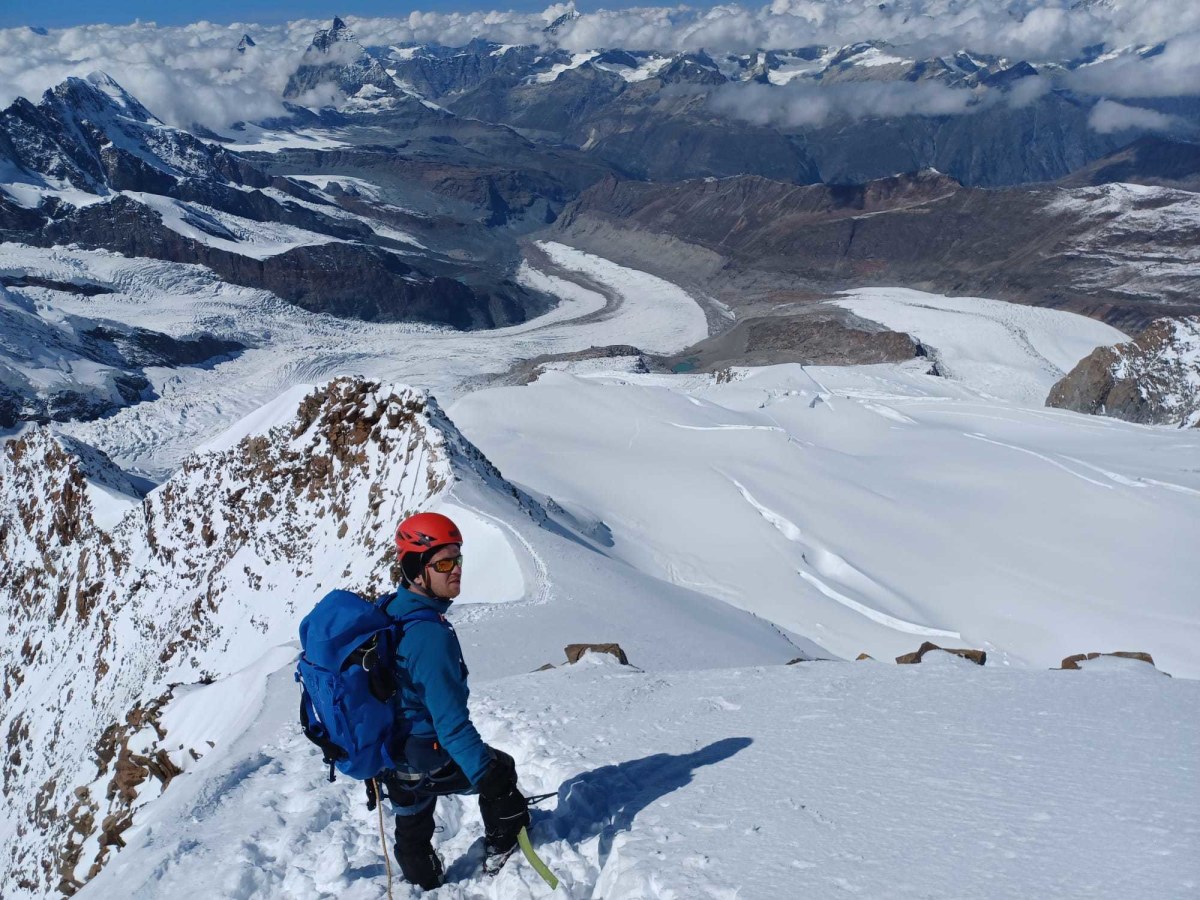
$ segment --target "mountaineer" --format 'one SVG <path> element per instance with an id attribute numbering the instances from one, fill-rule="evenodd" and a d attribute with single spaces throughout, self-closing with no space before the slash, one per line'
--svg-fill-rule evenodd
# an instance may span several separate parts
<path id="1" fill-rule="evenodd" d="M 406 880 L 427 890 L 442 884 L 444 866 L 431 845 L 436 800 L 439 795 L 478 792 L 485 831 L 485 872 L 495 874 L 515 848 L 519 831 L 530 823 L 528 804 L 518 788 L 515 764 L 510 755 L 485 745 L 471 720 L 468 708 L 468 672 L 456 634 L 444 615 L 460 592 L 463 563 L 461 532 L 447 516 L 422 512 L 401 522 L 395 536 L 402 572 L 401 587 L 382 609 L 394 619 L 407 621 L 396 655 L 402 684 L 394 699 L 398 714 L 409 726 L 403 749 L 404 763 L 383 773 L 379 779 L 390 800 L 396 817 L 395 854 Z M 427 610 L 437 615 L 429 618 L 412 617 Z"/>
<path id="2" fill-rule="evenodd" d="M 515 849 L 522 830 L 530 824 L 529 803 L 519 790 L 514 758 L 485 744 L 471 720 L 468 705 L 468 672 L 457 635 L 445 615 L 462 588 L 462 534 L 453 521 L 439 513 L 423 512 L 403 520 L 394 534 L 402 574 L 398 590 L 373 602 L 349 591 L 335 590 L 324 597 L 300 625 L 302 652 L 296 676 L 303 688 L 300 722 L 306 736 L 321 748 L 333 781 L 335 769 L 366 781 L 369 809 L 385 798 L 396 817 L 394 854 L 407 881 L 427 890 L 444 884 L 444 865 L 432 845 L 436 800 L 441 795 L 477 793 L 485 832 L 485 874 L 495 875 Z"/>

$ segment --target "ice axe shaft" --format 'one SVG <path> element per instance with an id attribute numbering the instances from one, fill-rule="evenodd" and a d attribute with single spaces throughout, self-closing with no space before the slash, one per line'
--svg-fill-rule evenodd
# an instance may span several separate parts
<path id="1" fill-rule="evenodd" d="M 533 868 L 552 890 L 556 889 L 559 883 L 557 878 L 535 852 L 530 841 L 526 828 L 522 827 L 518 835 L 518 843 L 525 857 Z"/>

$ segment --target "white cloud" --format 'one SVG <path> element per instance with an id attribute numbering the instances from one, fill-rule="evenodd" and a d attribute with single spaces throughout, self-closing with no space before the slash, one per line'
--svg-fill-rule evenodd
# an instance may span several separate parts
<path id="1" fill-rule="evenodd" d="M 1162 50 L 1144 58 L 1134 55 L 1127 55 L 1084 67 L 1072 73 L 1066 81 L 1074 89 L 1096 95 L 1130 98 L 1193 95 L 1200 93 L 1200 31 L 1193 33 L 1179 35 L 1170 39 Z"/>
<path id="2" fill-rule="evenodd" d="M 1070 59 L 1084 47 L 1103 42 L 1110 49 L 1168 42 L 1165 51 L 1145 59 L 1127 55 L 1064 76 L 1067 87 L 1096 96 L 1121 97 L 1195 95 L 1200 81 L 1200 3 L 1190 0 L 887 0 L 775 0 L 767 7 L 721 5 L 701 10 L 685 6 L 593 11 L 567 24 L 555 37 L 543 34 L 544 26 L 570 7 L 560 2 L 539 13 L 484 11 L 459 13 L 415 12 L 403 18 L 347 18 L 347 22 L 366 45 L 384 46 L 404 42 L 436 42 L 453 46 L 481 37 L 503 43 L 556 43 L 571 51 L 620 46 L 632 50 L 706 49 L 712 53 L 848 44 L 872 39 L 889 41 L 901 54 L 914 58 L 949 54 L 962 49 L 1037 62 Z M 239 119 L 253 120 L 282 113 L 282 91 L 315 31 L 329 21 L 301 20 L 282 25 L 220 25 L 204 22 L 178 27 L 92 25 L 38 34 L 27 28 L 0 30 L 0 105 L 21 94 L 34 100 L 66 76 L 106 70 L 165 121 L 184 126 L 197 122 L 217 129 Z M 967 98 L 933 88 L 861 89 L 865 109 L 907 109 L 920 114 L 968 111 Z M 786 116 L 793 120 L 822 115 L 831 95 L 820 101 L 814 96 L 779 97 L 786 112 L 756 111 L 755 115 Z M 1048 83 L 1026 79 L 1007 101 L 1031 100 Z M 241 55 L 235 49 L 244 31 L 258 44 Z"/>
<path id="3" fill-rule="evenodd" d="M 1172 131 L 1181 124 L 1176 117 L 1153 110 L 1126 105 L 1105 99 L 1096 104 L 1089 116 L 1088 125 L 1099 133 L 1109 133 L 1128 130 L 1149 131 Z"/>
<path id="4" fill-rule="evenodd" d="M 876 118 L 911 115 L 936 116 L 967 114 L 979 108 L 985 93 L 928 82 L 854 82 L 822 86 L 815 84 L 794 82 L 783 86 L 772 86 L 755 83 L 737 83 L 725 85 L 711 96 L 709 103 L 714 112 L 757 124 L 791 128 L 821 125 L 830 120 Z"/>

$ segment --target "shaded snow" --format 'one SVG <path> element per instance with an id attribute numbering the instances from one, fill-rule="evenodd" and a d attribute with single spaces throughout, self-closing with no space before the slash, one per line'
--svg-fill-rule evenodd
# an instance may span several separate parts
<path id="1" fill-rule="evenodd" d="M 255 259 L 264 259 L 298 247 L 335 242 L 336 238 L 281 223 L 250 220 L 200 204 L 188 203 L 159 195 L 132 191 L 122 191 L 125 195 L 152 209 L 160 215 L 164 226 L 184 236 L 203 244 Z"/>

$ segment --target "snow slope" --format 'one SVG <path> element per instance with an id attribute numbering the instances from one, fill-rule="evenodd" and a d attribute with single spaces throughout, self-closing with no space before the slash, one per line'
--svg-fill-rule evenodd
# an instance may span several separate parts
<path id="1" fill-rule="evenodd" d="M 1192 550 L 1200 544 L 1200 436 L 1010 403 L 926 372 L 927 360 L 899 366 L 804 368 L 791 365 L 733 372 L 731 377 L 548 373 L 531 386 L 496 388 L 464 396 L 449 414 L 510 478 L 536 494 L 549 494 L 570 511 L 605 522 L 613 534 L 612 553 L 636 568 L 753 612 L 848 659 L 863 651 L 888 660 L 930 639 L 942 645 L 984 647 L 1000 663 L 1047 667 L 1076 652 L 1148 650 L 1167 672 L 1200 677 L 1200 612 L 1196 611 Z"/>
<path id="2" fill-rule="evenodd" d="M 562 882 L 553 897 L 712 898 L 750 900 L 791 897 L 1178 898 L 1200 890 L 1200 828 L 1194 748 L 1200 736 L 1200 684 L 1166 678 L 1147 666 L 1119 671 L 1029 672 L 983 669 L 943 653 L 911 668 L 837 662 L 664 674 L 621 668 L 609 657 L 588 656 L 575 666 L 475 685 L 471 710 L 486 740 L 514 754 L 526 793 L 556 792 L 534 815 L 532 841 Z M 139 900 L 198 895 L 215 900 L 377 898 L 387 881 L 376 816 L 366 811 L 360 784 L 344 779 L 327 785 L 317 751 L 297 731 L 288 655 L 274 650 L 263 662 L 282 667 L 255 690 L 235 692 L 221 683 L 195 689 L 167 709 L 165 745 L 178 728 L 223 739 L 139 816 L 111 865 L 77 896 Z M 437 846 L 447 862 L 448 884 L 428 897 L 503 900 L 553 895 L 518 854 L 493 881 L 479 876 L 482 830 L 472 797 L 439 800 Z M 421 895 L 397 879 L 395 898 Z"/>

